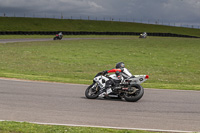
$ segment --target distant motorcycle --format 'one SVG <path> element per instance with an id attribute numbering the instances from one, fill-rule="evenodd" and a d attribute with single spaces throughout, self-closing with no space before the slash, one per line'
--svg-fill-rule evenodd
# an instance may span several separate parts
<path id="1" fill-rule="evenodd" d="M 110 78 L 114 80 L 115 82 L 113 86 L 111 88 L 112 92 L 108 94 L 108 97 L 113 97 L 113 96 L 121 99 L 123 98 L 127 101 L 131 102 L 135 102 L 142 98 L 142 97 L 144 93 L 144 89 L 140 84 L 147 80 L 150 77 L 147 75 L 135 75 L 123 80 L 122 81 L 117 78 L 116 74 L 106 75 L 102 75 L 102 73 L 100 72 L 94 77 L 93 82 L 85 91 L 85 96 L 89 99 L 97 99 L 100 94 L 100 90 L 105 86 L 106 80 L 107 82 Z"/>
<path id="2" fill-rule="evenodd" d="M 145 32 L 141 34 L 140 34 L 139 38 L 147 38 L 147 33 Z"/>
<path id="3" fill-rule="evenodd" d="M 63 36 L 64 35 L 60 32 L 61 33 L 57 34 L 56 35 L 53 39 L 54 40 L 61 40 Z"/>

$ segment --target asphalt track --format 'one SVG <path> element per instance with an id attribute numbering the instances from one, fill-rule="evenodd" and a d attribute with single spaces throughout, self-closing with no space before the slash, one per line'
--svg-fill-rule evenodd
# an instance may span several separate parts
<path id="1" fill-rule="evenodd" d="M 0 43 L 8 43 L 23 42 L 28 42 L 43 41 L 61 41 L 59 40 L 53 40 L 53 38 L 39 38 L 33 39 L 27 38 L 25 39 L 0 39 Z M 133 39 L 130 37 L 120 37 L 122 38 L 118 37 L 114 37 L 110 38 L 103 37 L 99 38 L 98 37 L 94 38 L 64 38 L 61 40 L 89 40 L 87 39 L 91 40 L 102 39 L 100 40 L 107 39 Z"/>
<path id="2" fill-rule="evenodd" d="M 149 129 L 157 131 L 163 130 L 175 132 L 188 131 L 200 131 L 200 91 L 163 90 L 155 89 L 145 89 L 145 94 L 141 100 L 137 102 L 127 102 L 122 100 L 112 99 L 99 99 L 91 100 L 85 98 L 84 93 L 87 85 L 81 85 L 58 83 L 28 81 L 8 79 L 0 78 L 0 120 L 23 121 L 45 123 L 53 123 L 67 125 L 97 126 L 104 127 L 115 127 L 129 129 Z"/>
<path id="3" fill-rule="evenodd" d="M 43 41 L 54 41 L 52 37 L 52 39 L 50 38 L 42 38 L 38 39 L 40 38 L 34 39 L 26 38 L 28 39 L 0 39 L 0 43 L 7 43 L 22 42 L 28 42 Z M 78 40 L 83 39 L 85 38 L 64 38 L 61 40 Z"/>

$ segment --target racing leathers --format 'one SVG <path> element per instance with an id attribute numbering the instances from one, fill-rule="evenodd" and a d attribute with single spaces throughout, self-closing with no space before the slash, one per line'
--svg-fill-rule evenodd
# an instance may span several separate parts
<path id="1" fill-rule="evenodd" d="M 62 32 L 61 32 L 58 34 L 59 38 L 62 38 L 63 36 Z"/>

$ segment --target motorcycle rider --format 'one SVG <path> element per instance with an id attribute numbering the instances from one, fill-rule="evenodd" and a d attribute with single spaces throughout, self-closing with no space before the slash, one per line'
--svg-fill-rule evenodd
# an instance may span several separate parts
<path id="1" fill-rule="evenodd" d="M 62 38 L 63 35 L 61 31 L 58 35 L 60 37 L 58 38 Z"/>
<path id="2" fill-rule="evenodd" d="M 143 34 L 144 38 L 146 38 L 147 37 L 147 33 L 145 31 Z"/>
<path id="3" fill-rule="evenodd" d="M 122 62 L 120 62 L 116 64 L 116 67 L 110 70 L 106 70 L 102 72 L 101 71 L 102 75 L 108 74 L 106 73 L 111 73 L 115 72 L 115 73 L 117 77 L 120 82 L 124 79 L 129 78 L 127 77 L 132 77 L 133 75 L 128 71 L 129 70 L 125 68 L 125 64 Z M 110 79 L 107 81 L 106 82 L 105 88 L 101 89 L 100 91 L 101 95 L 100 93 L 99 97 L 103 97 L 111 93 L 112 91 L 111 86 L 115 84 L 114 80 L 112 79 Z"/>

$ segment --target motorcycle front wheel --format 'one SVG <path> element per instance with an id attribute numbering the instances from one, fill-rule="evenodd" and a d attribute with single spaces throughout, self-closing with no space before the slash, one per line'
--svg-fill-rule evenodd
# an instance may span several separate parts
<path id="1" fill-rule="evenodd" d="M 137 84 L 133 85 L 131 85 L 128 90 L 129 91 L 125 92 L 124 97 L 125 100 L 129 102 L 135 102 L 142 98 L 142 97 L 144 94 L 144 89 L 141 85 Z"/>
<path id="2" fill-rule="evenodd" d="M 85 96 L 89 99 L 96 99 L 98 97 L 99 93 L 99 88 L 97 84 L 95 83 L 94 83 L 88 87 L 85 91 Z M 96 85 L 95 86 L 95 84 L 96 84 Z"/>

